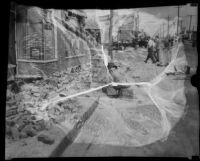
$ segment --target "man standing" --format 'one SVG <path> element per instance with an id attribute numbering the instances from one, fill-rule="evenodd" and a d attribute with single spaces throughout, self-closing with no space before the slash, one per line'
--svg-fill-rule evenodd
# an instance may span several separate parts
<path id="1" fill-rule="evenodd" d="M 157 62 L 159 62 L 159 41 L 160 41 L 158 36 L 156 36 L 155 39 L 155 57 Z"/>
<path id="2" fill-rule="evenodd" d="M 148 59 L 150 58 L 155 65 L 156 61 L 154 56 L 155 44 L 155 42 L 153 40 L 153 38 L 150 38 L 148 42 L 147 49 L 148 47 L 148 54 L 146 60 L 143 62 L 147 63 Z"/>

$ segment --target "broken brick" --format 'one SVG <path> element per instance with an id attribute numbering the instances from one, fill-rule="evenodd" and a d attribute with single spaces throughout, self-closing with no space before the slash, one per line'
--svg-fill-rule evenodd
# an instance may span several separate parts
<path id="1" fill-rule="evenodd" d="M 27 134 L 25 135 L 32 137 L 36 135 L 37 134 L 36 130 L 33 129 L 32 125 L 28 125 L 21 131 Z"/>
<path id="2" fill-rule="evenodd" d="M 19 137 L 21 138 L 19 139 L 27 138 L 28 136 L 25 132 L 21 132 Z"/>
<path id="3" fill-rule="evenodd" d="M 5 103 L 9 106 L 12 106 L 16 105 L 16 101 L 14 100 L 10 100 Z"/>
<path id="4" fill-rule="evenodd" d="M 60 115 L 58 116 L 54 119 L 55 123 L 60 123 L 65 121 L 65 116 L 64 115 Z"/>
<path id="5" fill-rule="evenodd" d="M 133 98 L 134 97 L 133 90 L 129 89 L 121 89 L 120 94 L 121 97 Z"/>
<path id="6" fill-rule="evenodd" d="M 45 122 L 45 130 L 50 130 L 52 128 L 53 124 L 53 120 L 51 118 L 50 120 Z"/>
<path id="7" fill-rule="evenodd" d="M 60 77 L 60 73 L 59 72 L 55 72 L 54 74 L 53 72 L 53 76 L 58 77 Z"/>
<path id="8" fill-rule="evenodd" d="M 101 90 L 109 96 L 114 96 L 112 97 L 117 96 L 118 96 L 118 90 L 114 89 L 112 86 L 108 86 L 108 87 L 101 88 L 103 89 Z"/>
<path id="9" fill-rule="evenodd" d="M 11 91 L 15 93 L 19 93 L 20 92 L 20 88 L 16 82 L 13 82 L 12 86 L 11 84 Z"/>
<path id="10" fill-rule="evenodd" d="M 28 107 L 34 107 L 32 103 L 26 103 L 25 105 L 26 109 Z"/>
<path id="11" fill-rule="evenodd" d="M 33 93 L 33 96 L 38 97 L 40 96 L 40 93 Z"/>
<path id="12" fill-rule="evenodd" d="M 6 113 L 6 117 L 13 116 L 11 115 L 15 115 L 19 112 L 15 109 L 13 110 L 14 109 L 10 110 L 7 110 Z"/>
<path id="13" fill-rule="evenodd" d="M 36 117 L 35 116 L 31 116 L 31 120 L 36 120 Z"/>
<path id="14" fill-rule="evenodd" d="M 43 144 L 49 144 L 49 145 L 53 144 L 55 140 L 50 136 L 46 134 L 41 134 L 37 137 L 38 141 L 45 143 Z"/>
<path id="15" fill-rule="evenodd" d="M 40 120 L 36 122 L 38 123 L 36 124 L 40 125 L 40 129 L 42 130 L 46 128 L 45 121 L 44 120 Z"/>
<path id="16" fill-rule="evenodd" d="M 27 125 L 22 122 L 18 123 L 19 127 L 18 128 L 19 131 L 22 131 L 25 127 Z"/>
<path id="17" fill-rule="evenodd" d="M 19 132 L 17 128 L 18 127 L 13 126 L 15 127 L 11 127 L 10 129 L 11 133 L 11 137 L 15 140 L 18 140 L 19 138 L 20 133 Z"/>
<path id="18" fill-rule="evenodd" d="M 62 93 L 60 93 L 59 96 L 62 97 L 66 97 L 66 95 Z"/>

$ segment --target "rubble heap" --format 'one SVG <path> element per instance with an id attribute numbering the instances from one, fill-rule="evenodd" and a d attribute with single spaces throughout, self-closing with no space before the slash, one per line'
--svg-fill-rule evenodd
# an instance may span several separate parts
<path id="1" fill-rule="evenodd" d="M 31 113 L 28 109 L 28 107 L 34 108 L 34 105 L 29 103 L 21 103 L 24 101 L 22 96 L 21 93 L 17 93 L 12 92 L 8 89 L 7 95 L 6 110 L 6 136 L 11 139 L 17 140 L 21 138 L 33 137 L 34 136 L 39 132 L 46 129 L 47 128 L 46 124 L 47 125 L 45 121 L 41 119 L 42 120 L 37 119 L 35 115 Z"/>
<path id="2" fill-rule="evenodd" d="M 80 103 L 77 100 L 73 99 L 69 99 L 64 102 L 56 104 L 58 105 L 48 107 L 48 116 L 51 121 L 56 124 L 66 121 L 70 124 L 73 125 L 80 119 L 80 116 L 76 114 L 81 110 L 82 105 L 81 107 Z"/>
<path id="3" fill-rule="evenodd" d="M 52 124 L 59 123 L 65 120 L 68 113 L 75 113 L 80 106 L 76 102 L 69 100 L 65 103 L 57 105 L 53 107 L 46 109 L 40 109 L 44 104 L 49 102 L 52 99 L 59 96 L 60 94 L 65 93 L 65 95 L 70 95 L 89 88 L 89 71 L 83 71 L 80 73 L 71 73 L 66 71 L 64 72 L 56 72 L 51 76 L 45 79 L 37 80 L 25 81 L 21 80 L 17 80 L 13 82 L 7 86 L 6 116 L 6 137 L 12 140 L 17 140 L 23 138 L 32 137 L 36 135 L 43 130 L 47 130 L 51 128 Z M 76 120 L 76 116 L 72 115 L 71 121 Z"/>

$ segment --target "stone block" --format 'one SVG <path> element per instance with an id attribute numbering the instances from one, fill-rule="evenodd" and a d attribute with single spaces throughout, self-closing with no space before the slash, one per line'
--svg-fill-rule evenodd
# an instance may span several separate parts
<path id="1" fill-rule="evenodd" d="M 37 138 L 37 140 L 45 144 L 51 145 L 52 144 L 55 142 L 54 138 L 52 136 L 45 134 L 40 134 Z"/>
<path id="2" fill-rule="evenodd" d="M 12 110 L 7 110 L 6 113 L 6 117 L 9 117 L 17 114 L 18 113 L 17 109 L 10 109 Z"/>
<path id="3" fill-rule="evenodd" d="M 28 125 L 21 131 L 27 134 L 25 135 L 32 137 L 36 135 L 37 133 L 37 131 L 33 129 L 33 126 L 32 125 Z"/>
<path id="4" fill-rule="evenodd" d="M 118 90 L 115 89 L 111 86 L 109 86 L 104 88 L 101 90 L 109 96 L 114 96 L 112 97 L 118 96 Z"/>
<path id="5" fill-rule="evenodd" d="M 16 105 L 16 101 L 14 100 L 10 100 L 5 103 L 9 106 L 12 106 Z"/>
<path id="6" fill-rule="evenodd" d="M 15 140 L 18 140 L 20 136 L 20 134 L 17 128 L 18 127 L 13 126 L 15 127 L 11 127 L 10 129 L 11 133 L 11 137 Z"/>
<path id="7" fill-rule="evenodd" d="M 120 93 L 120 97 L 133 98 L 134 96 L 133 90 L 129 89 L 121 89 Z"/>

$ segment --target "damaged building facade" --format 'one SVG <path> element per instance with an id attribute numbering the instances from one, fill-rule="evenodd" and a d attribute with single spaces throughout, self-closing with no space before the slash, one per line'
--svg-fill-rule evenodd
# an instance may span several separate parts
<path id="1" fill-rule="evenodd" d="M 88 19 L 86 22 L 85 30 L 87 31 L 88 35 L 91 35 L 95 38 L 96 42 L 100 44 L 101 42 L 101 33 L 100 28 L 95 20 L 91 19 Z"/>
<path id="2" fill-rule="evenodd" d="M 83 11 L 73 10 L 63 10 L 43 9 L 36 7 L 31 7 L 16 5 L 12 5 L 12 11 L 10 14 L 10 26 L 9 33 L 10 31 L 9 46 L 9 62 L 7 63 L 14 65 L 16 69 L 15 73 L 18 78 L 40 77 L 44 75 L 50 75 L 55 72 L 59 72 L 74 67 L 80 66 L 83 64 L 87 64 L 89 53 L 87 42 L 81 38 L 80 34 L 84 29 L 84 23 L 86 16 Z M 69 28 L 67 31 L 65 27 Z M 71 29 L 69 33 L 69 29 Z"/>

